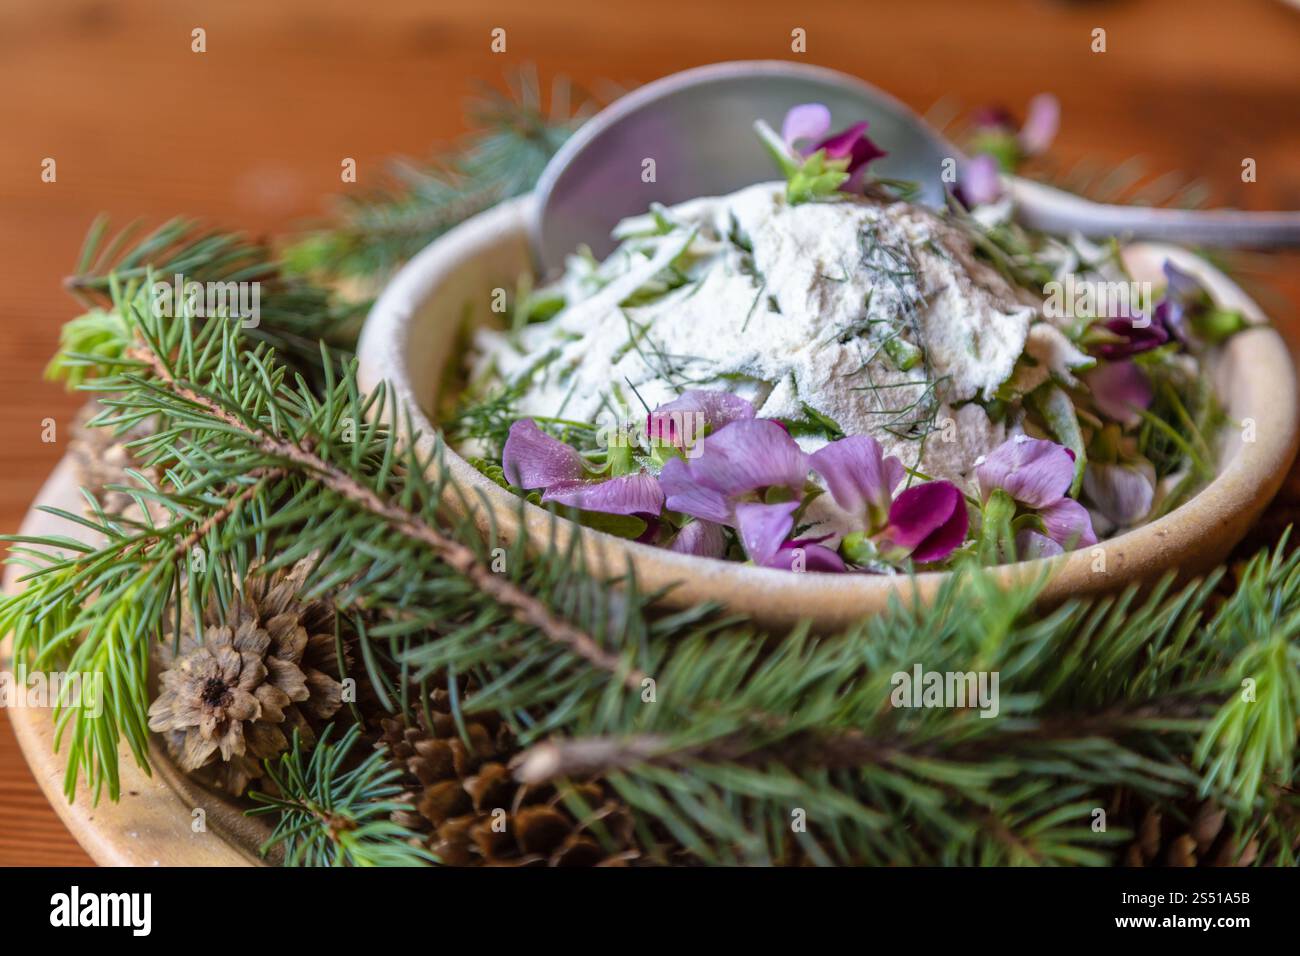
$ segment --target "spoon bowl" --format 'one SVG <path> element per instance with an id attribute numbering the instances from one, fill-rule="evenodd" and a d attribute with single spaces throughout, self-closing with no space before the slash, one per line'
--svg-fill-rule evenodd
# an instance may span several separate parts
<path id="1" fill-rule="evenodd" d="M 919 201 L 938 209 L 946 202 L 940 175 L 944 159 L 960 159 L 961 153 L 899 101 L 858 79 L 829 69 L 784 61 L 740 61 L 709 65 L 666 76 L 623 96 L 583 125 L 552 158 L 538 183 L 532 224 L 535 252 L 543 275 L 562 266 L 565 257 L 584 243 L 601 259 L 615 247 L 609 231 L 622 218 L 643 213 L 654 202 L 670 205 L 699 197 L 723 195 L 780 175 L 755 133 L 753 124 L 760 118 L 779 130 L 784 114 L 795 105 L 816 101 L 829 107 L 834 129 L 867 120 L 872 139 L 890 152 L 871 167 L 880 176 L 914 181 L 920 186 Z"/>
<path id="2" fill-rule="evenodd" d="M 828 106 L 835 129 L 866 120 L 871 138 L 889 154 L 871 166 L 878 176 L 915 182 L 920 202 L 939 209 L 964 158 L 960 150 L 900 102 L 865 81 L 831 69 L 787 61 L 735 61 L 694 68 L 656 80 L 620 98 L 583 125 L 550 161 L 539 180 L 530 231 L 537 272 L 545 278 L 557 273 L 566 256 L 585 243 L 600 259 L 615 246 L 609 231 L 622 218 L 644 212 L 653 201 L 669 205 L 697 197 L 723 195 L 779 176 L 773 162 L 758 142 L 752 125 L 760 118 L 776 129 L 790 107 L 813 101 Z M 1017 176 L 1003 177 L 1021 223 L 1052 233 L 1078 232 L 1091 238 L 1139 238 L 1207 245 L 1260 247 L 1300 245 L 1300 213 L 1165 209 L 1099 204 Z"/>

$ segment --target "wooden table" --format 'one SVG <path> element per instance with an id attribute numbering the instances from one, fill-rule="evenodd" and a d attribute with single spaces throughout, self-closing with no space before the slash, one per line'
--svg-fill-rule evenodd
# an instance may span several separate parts
<path id="1" fill-rule="evenodd" d="M 464 131 L 461 102 L 477 80 L 499 83 L 510 68 L 535 62 L 545 78 L 562 73 L 596 90 L 601 80 L 630 84 L 704 62 L 742 58 L 791 58 L 791 30 L 807 31 L 807 60 L 861 74 L 922 112 L 946 97 L 966 107 L 998 101 L 1018 111 L 1033 93 L 1049 89 L 1062 99 L 1064 121 L 1056 153 L 1064 166 L 1087 156 L 1106 168 L 1141 155 L 1153 171 L 1179 170 L 1205 180 L 1217 202 L 1248 208 L 1300 208 L 1300 11 L 1278 0 L 1116 0 L 1112 2 L 917 0 L 896 3 L 838 0 L 793 4 L 779 0 L 659 0 L 653 3 L 583 4 L 570 0 L 461 3 L 395 0 L 359 5 L 349 0 L 233 0 L 163 4 L 146 0 L 4 0 L 0 16 L 0 261 L 6 262 L 0 308 L 0 528 L 11 532 L 63 449 L 78 398 L 41 381 L 41 371 L 75 305 L 59 289 L 95 212 L 152 220 L 185 213 L 259 233 L 277 232 L 323 210 L 326 196 L 377 183 L 385 156 L 422 154 Z M 88 863 L 37 791 L 0 711 L 0 865 Z M 1271 292 L 1260 297 L 1293 343 L 1300 337 L 1300 254 L 1264 259 Z M 1273 523 L 1294 513 L 1299 497 L 1295 475 L 1272 512 Z M 342 187 L 338 171 L 344 156 L 358 160 L 359 183 Z M 507 52 L 490 52 L 490 31 L 507 30 Z M 1240 181 L 1245 157 L 1256 159 L 1258 182 Z M 1091 52 L 1092 30 L 1105 28 L 1107 53 Z M 46 417 L 59 423 L 58 441 L 41 442 Z M 207 53 L 191 52 L 193 29 L 205 29 Z M 41 182 L 42 161 L 55 159 L 57 181 Z"/>

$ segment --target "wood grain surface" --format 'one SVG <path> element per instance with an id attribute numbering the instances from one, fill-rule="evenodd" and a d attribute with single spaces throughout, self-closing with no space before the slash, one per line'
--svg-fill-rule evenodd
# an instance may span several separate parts
<path id="1" fill-rule="evenodd" d="M 562 73 L 599 92 L 603 80 L 628 85 L 700 63 L 737 58 L 791 58 L 790 34 L 797 26 L 808 32 L 806 60 L 860 74 L 921 111 L 999 102 L 1017 111 L 1037 91 L 1057 93 L 1065 117 L 1055 153 L 1063 167 L 1086 158 L 1109 170 L 1139 156 L 1153 173 L 1176 170 L 1204 180 L 1216 202 L 1252 209 L 1300 208 L 1300 10 L 1278 0 L 1002 0 L 810 1 L 798 4 L 768 0 L 638 0 L 634 2 L 389 0 L 360 4 L 349 0 L 6 0 L 0 7 L 0 276 L 0 529 L 11 532 L 63 450 L 78 399 L 41 380 L 41 372 L 75 306 L 59 289 L 93 216 L 102 210 L 119 219 L 195 215 L 257 233 L 281 232 L 324 210 L 329 195 L 378 183 L 386 156 L 421 155 L 463 133 L 462 102 L 478 80 L 498 84 L 510 68 L 535 62 L 544 78 Z M 40 795 L 0 710 L 0 866 L 89 863 Z M 1300 253 L 1250 258 L 1266 285 L 1262 291 L 1242 276 L 1294 346 L 1300 327 Z M 1294 473 L 1255 538 L 1265 542 L 1300 502 Z M 360 181 L 353 187 L 338 182 L 341 159 L 356 158 Z M 507 52 L 490 53 L 490 30 L 507 29 Z M 1248 156 L 1257 162 L 1257 182 L 1241 182 L 1241 162 Z M 1107 52 L 1091 53 L 1091 30 L 1106 29 Z M 191 53 L 191 30 L 206 30 L 207 53 Z M 40 181 L 45 158 L 57 162 L 57 182 Z M 60 428 L 54 443 L 40 440 L 45 418 Z"/>

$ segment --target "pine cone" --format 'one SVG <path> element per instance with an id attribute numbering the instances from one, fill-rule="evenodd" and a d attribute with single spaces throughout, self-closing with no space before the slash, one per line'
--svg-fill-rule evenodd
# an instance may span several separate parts
<path id="1" fill-rule="evenodd" d="M 1250 866 L 1256 855 L 1259 846 L 1254 840 L 1239 850 L 1229 830 L 1225 829 L 1226 812 L 1207 799 L 1196 807 L 1184 825 L 1166 819 L 1158 810 L 1148 807 L 1142 817 L 1133 841 L 1125 852 L 1124 865 L 1132 867 L 1165 866 L 1175 867 L 1220 866 Z"/>
<path id="2" fill-rule="evenodd" d="M 190 638 L 160 676 L 162 691 L 149 709 L 149 728 L 164 735 L 173 756 L 186 772 L 202 771 L 218 786 L 238 796 L 262 771 L 261 761 L 287 751 L 295 729 L 307 744 L 315 743 L 317 728 L 339 711 L 344 701 L 331 607 L 324 602 L 301 603 L 295 598 L 311 565 L 305 559 L 287 572 L 249 576 L 222 624 L 214 613 L 206 622 L 201 637 Z"/>
<path id="3" fill-rule="evenodd" d="M 379 746 L 387 749 L 393 763 L 407 774 L 409 802 L 417 809 L 396 816 L 396 821 L 424 835 L 427 847 L 447 865 L 564 866 L 623 865 L 640 857 L 629 810 L 600 783 L 581 783 L 563 787 L 528 787 L 515 780 L 506 763 L 517 750 L 507 726 L 492 714 L 465 714 L 466 734 L 472 745 L 467 747 L 459 734 L 446 691 L 433 692 L 433 726 L 410 727 L 395 719 L 383 719 Z"/>

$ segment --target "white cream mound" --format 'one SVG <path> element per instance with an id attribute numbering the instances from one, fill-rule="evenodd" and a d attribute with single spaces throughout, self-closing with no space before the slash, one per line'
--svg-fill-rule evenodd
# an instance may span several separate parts
<path id="1" fill-rule="evenodd" d="M 890 453 L 928 476 L 964 482 L 975 460 L 1005 438 L 1004 426 L 992 423 L 979 402 L 989 401 L 1012 374 L 1035 327 L 1035 350 L 1043 349 L 1038 310 L 992 269 L 974 259 L 969 241 L 933 213 L 909 204 L 849 198 L 789 206 L 782 183 L 765 183 L 723 197 L 700 199 L 620 224 L 624 244 L 600 266 L 574 259 L 562 283 L 568 305 L 552 319 L 527 326 L 514 336 L 485 330 L 477 335 L 474 362 L 475 387 L 513 381 L 536 369 L 515 410 L 520 417 L 547 416 L 604 425 L 636 419 L 688 388 L 720 388 L 750 398 L 760 416 L 806 422 L 809 408 L 838 424 L 845 434 L 872 434 Z M 799 443 L 811 452 L 827 439 L 803 434 Z"/>

